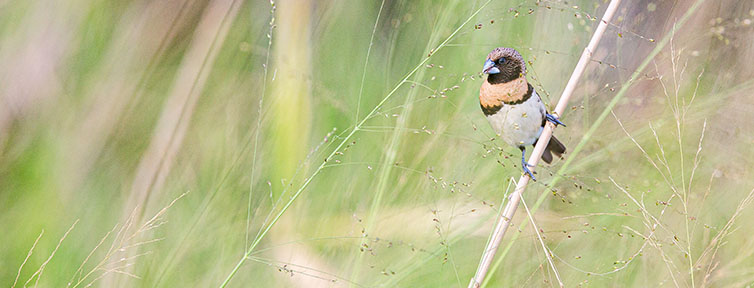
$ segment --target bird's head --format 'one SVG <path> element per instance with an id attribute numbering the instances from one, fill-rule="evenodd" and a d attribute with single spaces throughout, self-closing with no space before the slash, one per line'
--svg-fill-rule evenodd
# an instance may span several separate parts
<path id="1" fill-rule="evenodd" d="M 499 47 L 490 52 L 484 65 L 482 73 L 489 74 L 488 81 L 492 83 L 503 83 L 511 81 L 524 76 L 526 72 L 526 68 L 522 57 L 519 52 L 512 48 Z"/>

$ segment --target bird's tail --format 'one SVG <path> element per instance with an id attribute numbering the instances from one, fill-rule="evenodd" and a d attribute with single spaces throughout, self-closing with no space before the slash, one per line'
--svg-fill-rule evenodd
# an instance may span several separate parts
<path id="1" fill-rule="evenodd" d="M 554 136 L 552 136 L 541 158 L 544 161 L 549 164 L 553 161 L 553 154 L 559 158 L 566 151 L 566 147 Z"/>

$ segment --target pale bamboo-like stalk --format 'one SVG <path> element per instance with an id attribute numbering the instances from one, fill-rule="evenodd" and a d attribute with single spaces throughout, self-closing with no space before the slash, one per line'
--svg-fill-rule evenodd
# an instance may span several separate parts
<path id="1" fill-rule="evenodd" d="M 471 280 L 468 287 L 473 288 L 480 287 L 490 267 L 498 248 L 517 209 L 523 192 L 528 184 L 530 178 L 525 172 L 520 178 L 515 189 L 509 197 L 509 200 L 498 220 L 494 232 L 485 249 L 475 275 Z M 584 50 L 554 110 L 554 115 L 562 115 L 574 90 L 591 58 L 593 52 L 596 48 L 604 33 L 611 19 L 617 10 L 620 0 L 612 0 L 604 14 L 588 45 Z M 544 128 L 530 157 L 528 163 L 534 166 L 536 166 L 550 139 L 555 126 L 548 122 Z"/>

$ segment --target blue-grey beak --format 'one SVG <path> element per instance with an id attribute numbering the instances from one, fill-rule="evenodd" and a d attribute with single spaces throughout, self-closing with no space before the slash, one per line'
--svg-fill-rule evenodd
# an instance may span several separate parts
<path id="1" fill-rule="evenodd" d="M 500 73 L 500 70 L 496 67 L 494 67 L 495 63 L 489 59 L 488 58 L 484 64 L 483 70 L 482 72 L 486 74 L 495 74 Z"/>

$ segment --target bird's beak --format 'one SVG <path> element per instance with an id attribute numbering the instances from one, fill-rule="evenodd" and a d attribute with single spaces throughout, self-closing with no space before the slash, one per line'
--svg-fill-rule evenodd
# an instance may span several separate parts
<path id="1" fill-rule="evenodd" d="M 486 74 L 495 74 L 500 73 L 500 71 L 497 67 L 493 66 L 496 64 L 491 60 L 489 59 L 488 58 L 484 64 L 483 70 L 482 72 Z"/>

